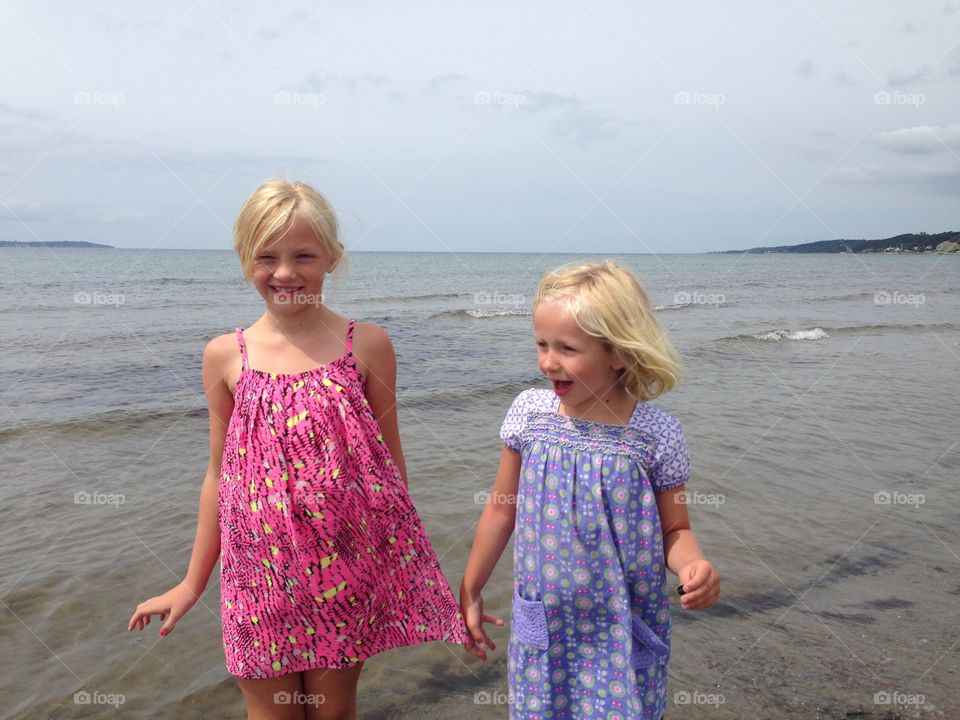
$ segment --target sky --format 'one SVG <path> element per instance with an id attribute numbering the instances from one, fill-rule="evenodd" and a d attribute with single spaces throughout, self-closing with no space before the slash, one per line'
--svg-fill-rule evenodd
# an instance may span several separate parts
<path id="1" fill-rule="evenodd" d="M 906 232 L 960 230 L 960 2 L 684 2 L 500 2 L 448 3 L 407 0 L 265 4 L 261 2 L 77 3 L 3 0 L 0 5 L 0 240 L 98 242 L 130 248 L 230 248 L 232 224 L 243 202 L 260 182 L 271 177 L 305 180 L 323 192 L 339 213 L 349 250 L 691 253 L 846 238 L 882 238 Z"/>

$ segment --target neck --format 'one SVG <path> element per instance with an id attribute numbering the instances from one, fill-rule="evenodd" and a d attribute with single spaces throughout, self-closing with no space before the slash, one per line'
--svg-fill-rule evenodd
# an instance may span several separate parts
<path id="1" fill-rule="evenodd" d="M 569 406 L 560 401 L 561 414 L 568 416 L 601 423 L 623 425 L 628 422 L 636 405 L 636 399 L 629 395 L 623 387 L 618 384 L 608 392 L 599 397 L 594 397 L 575 406 Z"/>
<path id="2" fill-rule="evenodd" d="M 280 312 L 275 312 L 268 308 L 257 324 L 262 324 L 264 331 L 280 334 L 291 339 L 316 334 L 318 328 L 325 328 L 331 326 L 338 317 L 330 309 L 323 305 L 305 306 L 296 313 Z"/>

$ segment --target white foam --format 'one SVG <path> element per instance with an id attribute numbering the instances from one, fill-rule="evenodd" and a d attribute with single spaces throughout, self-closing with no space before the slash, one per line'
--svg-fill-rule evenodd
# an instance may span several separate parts
<path id="1" fill-rule="evenodd" d="M 779 329 L 771 331 L 761 332 L 753 334 L 752 337 L 758 340 L 765 341 L 798 340 L 818 340 L 828 338 L 829 334 L 824 329 L 819 327 L 805 330 L 799 330 Z"/>
<path id="2" fill-rule="evenodd" d="M 464 311 L 467 315 L 476 318 L 484 318 L 523 315 L 530 315 L 531 311 L 525 308 L 500 308 L 487 310 L 475 309 L 468 309 Z"/>

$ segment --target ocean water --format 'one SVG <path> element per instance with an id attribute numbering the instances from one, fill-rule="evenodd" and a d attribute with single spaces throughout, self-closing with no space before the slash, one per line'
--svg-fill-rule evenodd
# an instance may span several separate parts
<path id="1" fill-rule="evenodd" d="M 685 382 L 655 403 L 681 418 L 695 467 L 689 486 L 692 522 L 705 551 L 723 575 L 723 597 L 710 611 L 686 612 L 675 605 L 669 718 L 712 718 L 915 717 L 960 717 L 960 642 L 954 617 L 960 594 L 960 512 L 954 499 L 960 477 L 960 311 L 960 255 L 629 255 L 616 258 L 639 273 L 685 363 Z M 200 353 L 208 338 L 254 322 L 263 309 L 259 296 L 243 282 L 235 256 L 227 251 L 82 250 L 13 248 L 0 250 L 0 451 L 4 467 L 0 524 L 4 562 L 0 568 L 0 718 L 243 717 L 240 693 L 224 668 L 219 627 L 217 573 L 202 600 L 162 642 L 156 620 L 142 635 L 125 631 L 136 603 L 179 582 L 189 558 L 207 452 L 207 419 L 200 379 Z M 381 324 L 394 339 L 399 361 L 399 416 L 412 493 L 451 584 L 456 591 L 481 507 L 476 498 L 492 484 L 499 454 L 498 425 L 516 392 L 543 384 L 536 369 L 529 303 L 544 270 L 589 256 L 523 254 L 357 253 L 327 291 L 327 302 L 342 314 Z M 486 664 L 442 644 L 392 651 L 367 662 L 360 684 L 361 718 L 506 718 L 505 629 L 493 631 L 499 647 Z M 485 590 L 488 611 L 508 619 L 511 585 L 509 550 Z"/>

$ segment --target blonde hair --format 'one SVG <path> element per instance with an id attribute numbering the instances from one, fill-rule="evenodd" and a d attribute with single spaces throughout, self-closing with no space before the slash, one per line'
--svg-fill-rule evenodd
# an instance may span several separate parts
<path id="1" fill-rule="evenodd" d="M 245 279 L 251 280 L 255 258 L 265 246 L 283 234 L 296 216 L 309 223 L 330 259 L 339 266 L 345 252 L 339 240 L 339 224 L 335 213 L 323 195 L 305 183 L 280 179 L 271 179 L 262 183 L 245 202 L 234 225 L 234 248 L 240 259 Z"/>
<path id="2" fill-rule="evenodd" d="M 650 400 L 668 392 L 676 386 L 682 372 L 678 354 L 659 321 L 645 291 L 634 273 L 608 260 L 603 262 L 564 266 L 547 274 L 540 283 L 533 302 L 534 309 L 543 302 L 551 303 L 569 313 L 584 332 L 601 340 L 624 366 L 620 382 L 629 394 L 639 400 Z"/>

